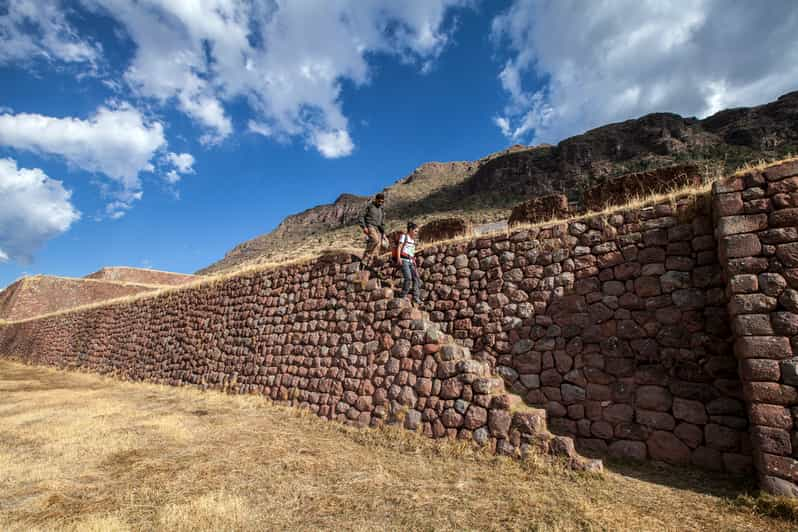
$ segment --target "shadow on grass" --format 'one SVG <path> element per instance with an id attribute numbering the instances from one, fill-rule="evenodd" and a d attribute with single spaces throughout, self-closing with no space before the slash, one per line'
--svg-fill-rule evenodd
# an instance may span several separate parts
<path id="1" fill-rule="evenodd" d="M 754 476 L 738 476 L 722 473 L 683 467 L 674 466 L 658 462 L 641 462 L 603 457 L 605 469 L 614 473 L 644 481 L 684 490 L 731 499 L 744 494 L 750 494 L 757 491 L 757 487 Z"/>

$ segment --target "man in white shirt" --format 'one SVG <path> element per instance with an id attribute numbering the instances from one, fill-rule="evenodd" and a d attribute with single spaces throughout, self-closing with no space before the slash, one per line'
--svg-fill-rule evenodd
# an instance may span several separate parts
<path id="1" fill-rule="evenodd" d="M 409 222 L 407 226 L 407 231 L 400 236 L 395 256 L 396 256 L 397 265 L 401 267 L 404 279 L 403 289 L 400 297 L 406 298 L 412 286 L 413 294 L 413 300 L 418 305 L 422 304 L 420 293 L 420 289 L 422 282 L 418 274 L 415 257 L 416 237 L 418 232 L 417 227 L 414 223 Z"/>

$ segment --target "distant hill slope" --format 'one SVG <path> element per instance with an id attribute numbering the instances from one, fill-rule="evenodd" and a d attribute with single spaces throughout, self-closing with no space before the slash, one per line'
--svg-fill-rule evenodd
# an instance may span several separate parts
<path id="1" fill-rule="evenodd" d="M 604 126 L 562 141 L 556 146 L 516 146 L 474 161 L 423 164 L 412 173 L 385 189 L 388 224 L 390 229 L 398 228 L 411 218 L 422 223 L 437 217 L 458 215 L 480 224 L 506 218 L 513 206 L 531 197 L 557 192 L 566 194 L 577 203 L 586 189 L 613 176 L 687 162 L 697 163 L 709 175 L 733 170 L 746 163 L 798 153 L 798 94 L 797 90 L 763 106 L 725 110 L 705 119 L 686 118 L 670 113 L 654 113 L 636 119 Z M 249 264 L 282 260 L 318 251 L 329 246 L 360 246 L 360 235 L 355 223 L 367 198 L 344 193 L 332 204 L 318 206 L 288 217 L 273 231 L 239 244 L 222 259 L 197 273 L 212 274 Z"/>
<path id="2" fill-rule="evenodd" d="M 20 320 L 110 299 L 156 290 L 158 286 L 98 280 L 90 280 L 40 275 L 23 278 L 13 283 L 0 292 L 0 319 L 9 321 Z"/>
<path id="3" fill-rule="evenodd" d="M 197 280 L 198 276 L 171 272 L 140 268 L 121 266 L 123 267 L 105 267 L 84 277 L 86 279 L 92 279 L 144 284 L 167 286 L 175 286 L 185 284 Z"/>

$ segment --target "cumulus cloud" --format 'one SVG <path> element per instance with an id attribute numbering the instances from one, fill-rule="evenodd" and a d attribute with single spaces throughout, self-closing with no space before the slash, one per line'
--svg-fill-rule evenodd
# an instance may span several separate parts
<path id="1" fill-rule="evenodd" d="M 94 64 L 102 52 L 99 46 L 80 37 L 67 19 L 65 11 L 57 0 L 13 0 L 5 3 L 5 10 L 0 6 L 0 21 L 0 64 L 16 61 L 25 61 L 38 59 L 62 61 L 72 63 L 86 62 Z"/>
<path id="2" fill-rule="evenodd" d="M 530 139 L 535 142 L 555 142 L 598 125 L 665 110 L 688 116 L 706 116 L 724 108 L 762 104 L 798 87 L 798 11 L 793 0 L 775 0 L 767 2 L 730 2 L 723 0 L 689 0 L 662 2 L 651 0 L 621 0 L 614 2 L 586 2 L 578 0 L 514 0 L 509 9 L 493 20 L 492 35 L 496 42 L 506 46 L 511 55 L 498 76 L 509 98 L 502 114 L 493 121 L 512 140 Z"/>
<path id="3" fill-rule="evenodd" d="M 350 154 L 354 148 L 340 100 L 341 84 L 344 79 L 360 85 L 370 82 L 369 56 L 376 53 L 390 54 L 425 70 L 447 45 L 452 29 L 445 22 L 449 9 L 471 3 L 467 0 L 430 0 L 409 2 L 352 0 L 289 2 L 279 1 L 209 0 L 201 4 L 163 0 L 82 0 L 83 5 L 117 19 L 137 48 L 124 77 L 139 95 L 172 103 L 207 130 L 200 140 L 211 145 L 230 135 L 234 128 L 224 104 L 242 97 L 248 101 L 255 117 L 248 123 L 248 130 L 279 140 L 298 138 L 316 148 L 323 157 L 340 157 Z"/>
<path id="4" fill-rule="evenodd" d="M 195 173 L 193 167 L 195 161 L 193 156 L 188 153 L 184 153 L 178 154 L 173 152 L 169 152 L 166 157 L 167 163 L 171 165 L 172 169 L 165 174 L 164 179 L 170 184 L 176 184 L 182 177 L 182 175 Z"/>
<path id="5" fill-rule="evenodd" d="M 0 144 L 12 148 L 61 157 L 70 164 L 87 171 L 99 173 L 109 178 L 114 186 L 110 191 L 115 200 L 114 204 L 125 205 L 125 209 L 116 208 L 113 212 L 118 213 L 128 209 L 132 202 L 142 197 L 139 173 L 155 170 L 151 161 L 156 153 L 166 146 L 162 123 L 155 121 L 149 121 L 136 109 L 126 104 L 118 104 L 111 107 L 101 105 L 94 115 L 85 120 L 72 117 L 59 118 L 27 113 L 12 114 L 8 113 L 0 114 Z"/>
<path id="6" fill-rule="evenodd" d="M 184 153 L 178 154 L 170 151 L 167 156 L 168 161 L 173 164 L 176 169 L 181 173 L 193 173 L 194 157 L 188 153 Z"/>
<path id="7" fill-rule="evenodd" d="M 23 263 L 29 262 L 34 252 L 48 240 L 55 237 L 68 230 L 71 225 L 80 218 L 80 214 L 70 202 L 71 192 L 65 189 L 61 182 L 50 178 L 40 169 L 18 168 L 16 160 L 4 157 L 0 162 L 0 262 L 14 260 Z"/>

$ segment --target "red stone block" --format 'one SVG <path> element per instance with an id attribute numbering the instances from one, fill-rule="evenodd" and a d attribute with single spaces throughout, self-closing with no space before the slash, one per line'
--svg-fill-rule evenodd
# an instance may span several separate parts
<path id="1" fill-rule="evenodd" d="M 758 382 L 743 382 L 743 392 L 746 399 L 751 401 L 779 405 L 793 405 L 798 402 L 798 391 L 795 387 L 776 383 Z"/>
<path id="2" fill-rule="evenodd" d="M 790 430 L 793 426 L 793 421 L 789 409 L 784 406 L 772 404 L 756 403 L 750 404 L 749 413 L 750 420 L 753 425 L 761 425 Z"/>
<path id="3" fill-rule="evenodd" d="M 789 431 L 771 427 L 755 426 L 751 428 L 751 440 L 752 444 L 757 451 L 784 456 L 790 456 L 792 452 L 791 440 Z"/>
<path id="4" fill-rule="evenodd" d="M 798 461 L 792 458 L 765 453 L 761 454 L 762 471 L 763 473 L 786 479 L 793 481 L 798 481 Z"/>
<path id="5" fill-rule="evenodd" d="M 778 360 L 768 359 L 745 359 L 740 362 L 740 370 L 742 378 L 746 381 L 753 381 L 776 382 L 780 379 L 780 370 Z"/>
<path id="6" fill-rule="evenodd" d="M 672 433 L 663 431 L 655 431 L 648 439 L 646 443 L 649 456 L 654 460 L 660 460 L 673 465 L 685 465 L 690 463 L 690 449 L 675 436 Z"/>
<path id="7" fill-rule="evenodd" d="M 735 353 L 740 359 L 751 358 L 763 358 L 779 360 L 793 356 L 792 350 L 789 339 L 785 337 L 775 336 L 747 336 L 736 339 L 734 346 Z"/>
<path id="8" fill-rule="evenodd" d="M 715 212 L 721 217 L 734 215 L 742 213 L 743 209 L 743 201 L 740 192 L 731 192 L 729 193 L 716 194 L 714 197 L 715 205 Z"/>

